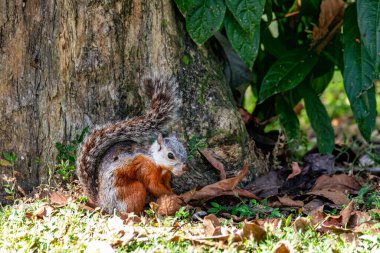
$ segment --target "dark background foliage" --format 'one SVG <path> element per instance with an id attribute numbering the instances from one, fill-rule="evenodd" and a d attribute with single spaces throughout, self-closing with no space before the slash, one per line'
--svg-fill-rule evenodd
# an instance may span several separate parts
<path id="1" fill-rule="evenodd" d="M 251 0 L 244 1 L 224 0 L 176 0 L 177 6 L 185 18 L 187 31 L 197 44 L 216 43 L 226 65 L 225 72 L 238 104 L 242 106 L 245 90 L 250 85 L 257 101 L 252 114 L 258 123 L 257 128 L 264 129 L 266 120 L 277 115 L 285 132 L 290 149 L 298 146 L 300 141 L 300 126 L 298 116 L 293 108 L 303 99 L 308 118 L 317 138 L 318 149 L 322 153 L 331 153 L 334 148 L 334 133 L 327 110 L 319 97 L 330 83 L 335 72 L 339 71 L 343 76 L 345 91 L 350 103 L 353 114 L 363 137 L 369 142 L 375 125 L 376 113 L 375 86 L 379 79 L 380 53 L 380 37 L 378 33 L 380 26 L 380 6 L 378 0 L 355 1 L 315 0 L 305 1 Z"/>

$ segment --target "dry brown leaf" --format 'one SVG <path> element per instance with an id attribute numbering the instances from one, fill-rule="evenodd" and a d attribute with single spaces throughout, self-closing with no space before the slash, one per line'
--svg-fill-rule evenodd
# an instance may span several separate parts
<path id="1" fill-rule="evenodd" d="M 302 170 L 301 169 L 299 166 L 300 165 L 296 162 L 292 162 L 292 173 L 287 177 L 287 181 L 288 180 L 300 174 Z"/>
<path id="2" fill-rule="evenodd" d="M 265 219 L 255 219 L 254 222 L 258 225 L 262 227 L 265 227 L 266 231 L 272 233 L 276 233 L 279 229 L 283 227 L 284 223 L 284 219 L 280 218 L 269 218 Z"/>
<path id="3" fill-rule="evenodd" d="M 313 199 L 309 202 L 303 206 L 302 211 L 304 214 L 309 215 L 315 211 L 322 206 L 321 212 L 322 211 L 323 211 L 324 202 L 321 200 L 317 198 L 316 198 L 314 199 Z"/>
<path id="4" fill-rule="evenodd" d="M 174 215 L 181 207 L 184 203 L 182 199 L 177 195 L 173 194 L 174 195 L 166 195 L 159 197 L 156 203 L 157 204 L 151 204 L 152 209 L 158 214 L 167 216 L 168 215 Z"/>
<path id="5" fill-rule="evenodd" d="M 226 179 L 226 175 L 224 165 L 214 157 L 212 151 L 209 149 L 198 149 L 198 150 L 208 161 L 215 169 L 219 171 L 220 176 L 220 180 L 222 180 Z"/>
<path id="6" fill-rule="evenodd" d="M 310 215 L 312 219 L 311 220 L 312 225 L 314 226 L 321 223 L 325 220 L 326 216 L 326 215 L 323 211 L 323 206 L 320 207 L 322 208 L 318 208 L 311 213 Z"/>
<path id="7" fill-rule="evenodd" d="M 239 108 L 239 112 L 245 124 L 248 124 L 251 120 L 252 122 L 252 116 L 249 112 L 242 108 Z"/>
<path id="8" fill-rule="evenodd" d="M 284 195 L 286 196 L 281 197 L 277 196 L 275 197 L 279 200 L 274 202 L 269 206 L 273 207 L 303 207 L 304 205 L 303 201 L 298 200 L 294 200 L 290 198 L 291 197 Z"/>
<path id="9" fill-rule="evenodd" d="M 47 217 L 51 215 L 51 214 L 54 210 L 55 209 L 51 206 L 47 204 L 45 204 L 43 205 L 36 210 L 33 214 L 33 216 L 39 219 L 44 219 L 42 218 Z"/>
<path id="10" fill-rule="evenodd" d="M 203 223 L 205 234 L 207 236 L 218 236 L 222 234 L 221 231 L 221 225 L 219 219 L 213 214 L 209 214 L 211 215 L 208 215 L 204 218 Z"/>
<path id="11" fill-rule="evenodd" d="M 293 227 L 295 231 L 299 232 L 299 231 L 303 232 L 307 230 L 308 227 L 311 227 L 311 221 L 304 217 L 297 217 L 295 221 L 293 223 Z"/>
<path id="12" fill-rule="evenodd" d="M 208 185 L 204 187 L 197 191 L 198 190 L 192 190 L 183 194 L 181 194 L 181 196 L 185 202 L 186 203 L 187 203 L 192 200 L 199 201 L 206 201 L 213 198 L 224 195 L 224 193 L 233 190 L 236 186 L 241 180 L 248 172 L 248 167 L 244 167 L 242 171 L 240 171 L 238 175 L 232 178 L 222 180 L 210 185 Z"/>
<path id="13" fill-rule="evenodd" d="M 279 242 L 279 244 L 277 245 L 273 251 L 273 253 L 289 253 L 293 251 L 289 243 L 287 242 Z"/>
<path id="14" fill-rule="evenodd" d="M 70 198 L 61 192 L 52 192 L 50 193 L 49 194 L 49 198 L 52 204 L 56 204 L 60 206 L 63 206 L 67 204 L 69 199 Z"/>
<path id="15" fill-rule="evenodd" d="M 326 198 L 333 202 L 334 204 L 343 205 L 343 204 L 346 205 L 349 203 L 349 199 L 347 198 L 346 194 L 338 190 L 332 189 L 327 189 L 323 190 L 314 190 L 306 194 L 311 195 L 321 196 Z"/>
<path id="16" fill-rule="evenodd" d="M 246 190 L 242 189 L 233 189 L 233 190 L 221 192 L 220 197 L 221 195 L 226 196 L 235 196 L 244 197 L 252 199 L 257 199 L 255 200 L 261 201 L 262 199 L 254 194 Z"/>
<path id="17" fill-rule="evenodd" d="M 21 186 L 17 185 L 17 190 L 24 196 L 26 196 L 27 195 L 23 188 Z"/>
<path id="18" fill-rule="evenodd" d="M 265 238 L 267 234 L 265 230 L 260 226 L 254 222 L 244 222 L 243 225 L 243 234 L 246 238 L 250 238 L 250 237 L 254 238 L 256 242 L 259 242 Z"/>
<path id="19" fill-rule="evenodd" d="M 81 204 L 79 204 L 79 206 L 80 208 L 88 211 L 93 212 L 95 209 L 87 205 Z"/>
<path id="20" fill-rule="evenodd" d="M 351 228 L 353 228 L 361 224 L 361 223 L 368 222 L 371 218 L 370 214 L 367 212 L 357 211 L 353 211 L 350 218 L 348 223 L 347 226 Z"/>
<path id="21" fill-rule="evenodd" d="M 340 214 L 342 217 L 342 226 L 346 226 L 348 223 L 351 217 L 351 214 L 354 208 L 355 202 L 354 200 L 351 200 L 349 204 L 340 212 Z"/>
<path id="22" fill-rule="evenodd" d="M 331 25 L 338 22 L 343 18 L 344 9 L 345 7 L 345 3 L 341 0 L 322 0 L 320 7 L 319 23 L 319 27 L 314 27 L 313 32 L 313 41 L 317 41 L 321 39 L 327 35 L 330 29 L 329 30 L 330 25 Z"/>
<path id="23" fill-rule="evenodd" d="M 312 191 L 317 190 L 327 190 L 325 189 L 332 190 L 330 189 L 338 190 L 342 192 L 354 193 L 359 190 L 361 186 L 358 182 L 353 176 L 349 176 L 345 174 L 336 174 L 332 176 L 323 175 L 318 178 L 314 185 L 312 189 Z"/>

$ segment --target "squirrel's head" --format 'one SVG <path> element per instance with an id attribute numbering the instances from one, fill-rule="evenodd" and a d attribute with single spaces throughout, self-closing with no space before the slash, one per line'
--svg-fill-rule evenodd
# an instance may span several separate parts
<path id="1" fill-rule="evenodd" d="M 164 138 L 159 134 L 157 139 L 152 145 L 150 149 L 151 154 L 156 164 L 167 168 L 176 176 L 180 176 L 185 173 L 187 169 L 186 165 L 187 159 L 187 153 L 184 147 L 174 134 L 168 137 Z"/>

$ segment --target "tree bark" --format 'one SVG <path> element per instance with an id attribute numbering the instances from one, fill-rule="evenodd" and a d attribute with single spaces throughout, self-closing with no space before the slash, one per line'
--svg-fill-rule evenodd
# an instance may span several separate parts
<path id="1" fill-rule="evenodd" d="M 208 146 L 226 166 L 227 178 L 241 169 L 245 160 L 249 161 L 251 152 L 246 131 L 223 75 L 222 67 L 208 47 L 197 47 L 187 35 L 182 18 L 175 8 L 174 1 L 164 0 L 141 1 L 91 0 L 35 0 L 0 0 L 0 150 L 12 150 L 18 157 L 15 169 L 20 172 L 20 180 L 26 190 L 47 180 L 49 173 L 55 167 L 57 151 L 54 143 L 69 141 L 75 133 L 87 127 L 141 114 L 149 103 L 149 98 L 143 94 L 141 83 L 143 77 L 155 71 L 166 77 L 177 76 L 182 96 L 180 119 L 172 128 L 185 144 L 191 139 L 206 140 Z M 200 157 L 193 146 L 187 149 L 196 157 L 189 161 L 191 172 L 173 181 L 175 191 L 180 192 L 218 180 L 218 173 Z"/>

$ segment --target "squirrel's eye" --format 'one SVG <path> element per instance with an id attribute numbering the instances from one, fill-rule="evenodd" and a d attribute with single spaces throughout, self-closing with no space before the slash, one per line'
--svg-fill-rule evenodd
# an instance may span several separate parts
<path id="1" fill-rule="evenodd" d="M 170 159 L 174 159 L 174 157 L 173 153 L 168 153 L 168 158 Z"/>

